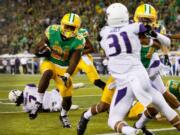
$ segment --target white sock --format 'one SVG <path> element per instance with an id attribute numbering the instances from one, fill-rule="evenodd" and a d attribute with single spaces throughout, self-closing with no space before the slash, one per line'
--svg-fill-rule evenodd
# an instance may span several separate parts
<path id="1" fill-rule="evenodd" d="M 145 113 L 143 113 L 139 120 L 135 123 L 135 127 L 139 129 L 142 128 L 149 119 L 143 114 Z"/>
<path id="2" fill-rule="evenodd" d="M 62 115 L 60 116 L 64 116 L 67 115 L 68 111 L 66 111 L 66 110 L 62 108 L 60 114 Z"/>
<path id="3" fill-rule="evenodd" d="M 38 91 L 37 97 L 37 101 L 41 103 L 43 102 L 44 93 L 39 93 Z"/>
<path id="4" fill-rule="evenodd" d="M 92 115 L 91 108 L 89 108 L 88 111 L 87 110 L 84 114 L 84 116 L 86 119 L 90 119 Z"/>
<path id="5" fill-rule="evenodd" d="M 123 126 L 122 129 L 122 133 L 125 134 L 129 135 L 130 134 L 136 134 L 137 129 L 134 128 L 129 126 Z"/>

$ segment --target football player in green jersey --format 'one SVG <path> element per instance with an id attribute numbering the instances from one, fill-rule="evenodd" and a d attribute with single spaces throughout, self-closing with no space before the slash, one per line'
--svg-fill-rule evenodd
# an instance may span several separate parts
<path id="1" fill-rule="evenodd" d="M 160 61 L 159 57 L 157 53 L 155 53 L 157 47 L 151 46 L 154 43 L 152 42 L 153 43 L 148 45 L 150 46 L 143 47 L 142 46 L 141 53 L 141 59 L 142 63 L 147 70 L 149 76 L 151 81 L 151 83 L 158 91 L 162 93 L 163 96 L 166 100 L 169 105 L 174 109 L 180 110 L 180 102 L 169 92 L 166 89 L 160 75 L 159 74 L 159 70 L 163 67 Z M 144 25 L 148 25 L 150 29 L 154 29 L 159 30 L 154 26 L 156 25 L 157 17 L 157 13 L 155 8 L 149 4 L 140 4 L 142 5 L 138 6 L 135 12 L 134 18 L 135 22 L 140 22 L 144 24 Z M 155 108 L 151 107 L 147 107 L 147 108 L 144 112 L 139 120 L 135 123 L 135 127 L 143 129 L 148 135 L 152 135 L 154 133 L 152 133 L 147 130 L 146 129 L 144 125 L 148 120 L 154 118 L 158 112 Z M 164 48 L 161 48 L 163 52 L 165 52 L 165 60 L 167 65 L 169 65 L 170 64 L 169 59 L 167 54 L 168 50 L 166 47 L 162 47 Z M 179 122 L 179 118 L 177 117 L 172 120 L 171 122 L 172 124 L 179 129 L 180 126 Z M 166 42 L 162 42 L 161 44 L 165 44 L 169 43 L 170 45 L 170 39 L 166 38 Z M 166 33 L 161 33 L 164 34 Z"/>
<path id="2" fill-rule="evenodd" d="M 93 63 L 93 58 L 91 54 L 90 53 L 94 52 L 94 49 L 89 39 L 88 38 L 89 34 L 87 30 L 83 28 L 80 28 L 78 32 L 78 34 L 84 37 L 85 38 L 84 49 L 82 53 L 81 59 L 80 60 L 78 64 L 74 73 L 75 76 L 81 69 L 85 73 L 90 81 L 95 85 L 103 90 L 106 84 L 101 80 L 99 75 Z"/>
<path id="3" fill-rule="evenodd" d="M 169 80 L 166 84 L 166 86 L 169 92 L 170 91 L 178 100 L 179 102 L 180 100 L 180 81 L 174 80 Z"/>
<path id="4" fill-rule="evenodd" d="M 80 27 L 81 23 L 81 21 L 80 17 L 76 14 L 72 13 L 69 13 L 64 15 L 61 21 L 61 25 L 52 25 L 50 26 L 46 29 L 44 37 L 42 39 L 38 44 L 35 50 L 35 54 L 40 57 L 45 57 L 44 61 L 42 62 L 40 67 L 40 71 L 42 74 L 38 87 L 38 92 L 37 101 L 34 107 L 34 108 L 29 114 L 30 119 L 35 119 L 37 116 L 38 110 L 42 104 L 42 100 L 44 95 L 44 93 L 48 87 L 51 79 L 55 81 L 56 86 L 60 91 L 61 94 L 63 98 L 62 105 L 62 109 L 59 116 L 60 120 L 65 128 L 69 128 L 72 126 L 71 125 L 67 116 L 67 114 L 71 106 L 72 102 L 72 85 L 71 76 L 73 73 L 80 59 L 82 51 L 84 47 L 83 45 L 84 39 L 83 37 L 78 35 L 78 31 Z"/>

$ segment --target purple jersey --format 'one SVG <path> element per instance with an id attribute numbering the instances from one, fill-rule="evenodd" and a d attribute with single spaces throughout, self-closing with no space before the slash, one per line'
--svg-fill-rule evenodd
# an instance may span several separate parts
<path id="1" fill-rule="evenodd" d="M 140 43 L 139 36 L 138 38 L 139 33 L 142 33 L 146 31 L 146 29 L 143 24 L 139 23 L 131 23 L 133 24 L 129 24 L 123 27 L 112 27 L 106 26 L 101 30 L 100 35 L 102 38 L 101 42 L 100 43 L 105 52 L 107 57 L 109 58 L 108 67 L 110 71 L 119 73 L 126 72 L 127 69 L 134 65 L 141 65 L 140 56 L 141 45 Z M 122 68 L 122 64 L 123 66 L 125 69 Z M 116 69 L 121 69 L 121 71 L 119 70 Z"/>

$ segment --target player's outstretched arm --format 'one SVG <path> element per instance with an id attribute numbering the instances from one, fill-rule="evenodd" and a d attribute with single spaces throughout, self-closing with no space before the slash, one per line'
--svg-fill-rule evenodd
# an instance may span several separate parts
<path id="1" fill-rule="evenodd" d="M 59 76 L 63 81 L 66 87 L 69 87 L 71 84 L 72 83 L 69 78 L 70 78 L 70 77 L 73 73 L 75 71 L 76 67 L 79 62 L 81 55 L 81 50 L 77 50 L 75 51 L 74 51 L 71 57 L 70 62 L 68 69 L 67 69 L 65 74 L 63 76 Z"/>
<path id="2" fill-rule="evenodd" d="M 180 34 L 178 32 L 177 34 L 169 35 L 167 36 L 171 39 L 180 39 Z"/>
<path id="3" fill-rule="evenodd" d="M 71 57 L 69 66 L 67 70 L 66 69 L 66 73 L 69 73 L 67 74 L 72 75 L 76 67 L 79 62 L 81 55 L 81 50 L 76 50 L 72 55 Z"/>
<path id="4" fill-rule="evenodd" d="M 94 51 L 93 45 L 92 44 L 88 38 L 86 38 L 86 41 L 85 46 L 83 52 L 83 54 L 93 53 Z"/>
<path id="5" fill-rule="evenodd" d="M 161 46 L 160 42 L 156 39 L 153 39 L 148 37 L 147 38 L 145 34 L 140 34 L 139 37 L 141 44 L 142 45 L 147 45 L 151 46 L 155 48 L 161 48 Z"/>

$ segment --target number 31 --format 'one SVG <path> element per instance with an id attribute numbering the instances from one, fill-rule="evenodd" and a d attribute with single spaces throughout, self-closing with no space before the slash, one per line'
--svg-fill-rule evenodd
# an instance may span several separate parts
<path id="1" fill-rule="evenodd" d="M 109 44 L 110 49 L 111 48 L 114 47 L 116 51 L 115 53 L 109 55 L 111 58 L 111 56 L 115 56 L 121 53 L 121 48 L 119 43 L 118 36 L 116 34 L 112 34 L 108 36 L 108 39 L 112 38 L 113 42 L 114 43 Z M 120 35 L 122 38 L 125 44 L 127 54 L 128 53 L 132 53 L 132 49 L 129 38 L 128 37 L 126 32 L 121 32 Z"/>

